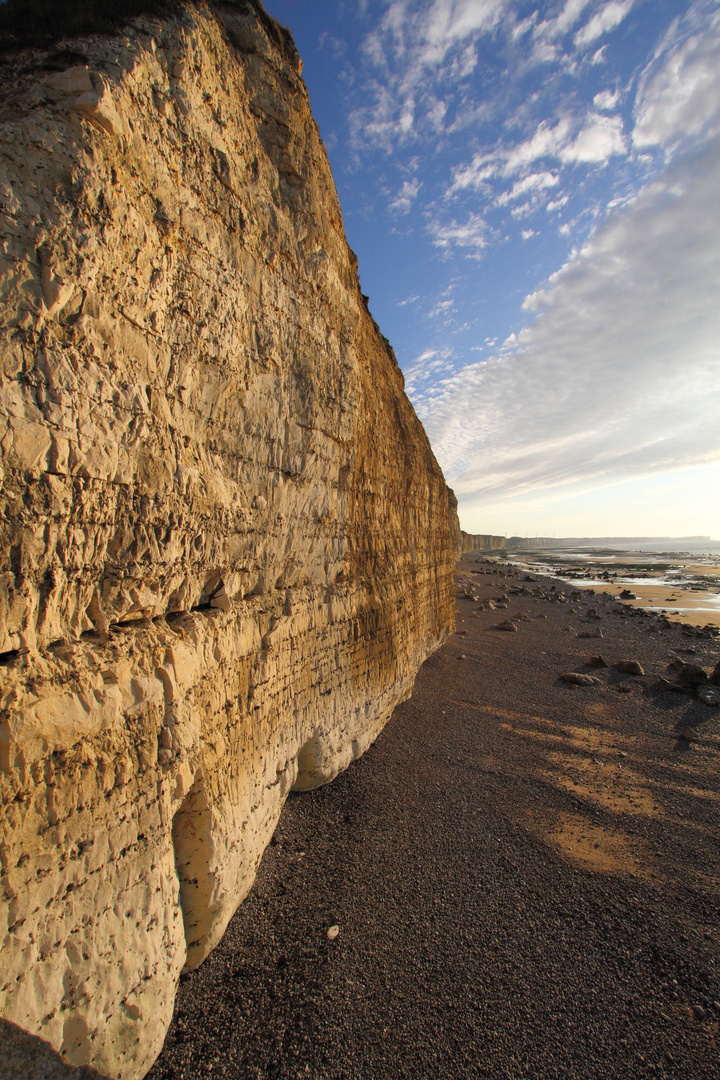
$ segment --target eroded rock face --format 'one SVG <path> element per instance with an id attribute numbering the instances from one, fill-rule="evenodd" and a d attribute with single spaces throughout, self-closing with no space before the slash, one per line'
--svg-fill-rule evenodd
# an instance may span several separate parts
<path id="1" fill-rule="evenodd" d="M 507 541 L 506 537 L 487 534 L 468 534 L 463 530 L 461 533 L 461 554 L 476 551 L 482 552 L 494 550 L 504 550 L 507 546 Z"/>
<path id="2" fill-rule="evenodd" d="M 2 371 L 0 414 L 2 529 L 0 584 L 0 778 L 3 809 L 1 1015 L 49 1042 L 70 1061 L 119 1078 L 142 1077 L 163 1044 L 180 970 L 203 960 L 247 892 L 289 790 L 326 783 L 364 751 L 411 688 L 417 668 L 453 629 L 452 570 L 459 537 L 455 505 L 404 391 L 401 374 L 363 303 L 327 161 L 310 113 L 295 47 L 252 2 L 189 11 L 164 23 L 143 17 L 123 36 L 73 43 L 81 61 L 61 72 L 38 68 L 0 115 Z"/>

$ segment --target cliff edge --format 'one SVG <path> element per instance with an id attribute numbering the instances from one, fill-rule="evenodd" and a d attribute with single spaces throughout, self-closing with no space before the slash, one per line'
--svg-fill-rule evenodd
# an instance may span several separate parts
<path id="1" fill-rule="evenodd" d="M 363 752 L 411 689 L 417 668 L 454 628 L 452 572 L 460 539 L 455 504 L 403 388 L 402 375 L 363 302 L 328 163 L 310 111 L 295 47 L 256 1 L 181 6 L 172 17 L 141 16 L 117 35 L 92 35 L 5 63 L 4 85 L 15 84 L 0 110 L 1 306 L 0 443 L 0 794 L 2 801 L 0 1011 L 5 1019 L 44 1039 L 68 1060 L 121 1080 L 143 1076 L 162 1046 L 181 969 L 202 962 L 246 894 L 288 792 L 324 784 Z"/>

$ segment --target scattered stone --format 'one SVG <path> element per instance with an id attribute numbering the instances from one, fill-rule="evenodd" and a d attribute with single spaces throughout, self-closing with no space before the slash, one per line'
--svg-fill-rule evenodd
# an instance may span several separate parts
<path id="1" fill-rule="evenodd" d="M 659 691 L 668 691 L 687 694 L 692 693 L 689 689 L 681 686 L 662 677 L 659 677 L 652 685 L 652 689 Z"/>
<path id="2" fill-rule="evenodd" d="M 697 1019 L 705 1019 L 706 1015 L 706 1010 L 702 1005 L 698 1004 L 693 1004 L 692 1007 L 694 1013 Z"/>
<path id="3" fill-rule="evenodd" d="M 335 924 L 328 928 L 327 933 L 327 938 L 331 941 L 336 939 L 340 932 L 339 925 Z"/>
<path id="4" fill-rule="evenodd" d="M 637 599 L 636 595 L 632 591 L 628 589 L 623 589 L 619 595 L 619 598 L 624 599 Z"/>
<path id="5" fill-rule="evenodd" d="M 697 688 L 696 695 L 701 702 L 709 706 L 715 707 L 720 705 L 720 689 L 710 686 L 701 686 Z"/>
<path id="6" fill-rule="evenodd" d="M 699 686 L 707 682 L 708 678 L 707 674 L 703 668 L 696 664 L 684 663 L 682 661 L 676 660 L 671 663 L 670 667 L 676 672 L 674 681 L 678 686 L 685 687 L 690 687 Z"/>
<path id="7" fill-rule="evenodd" d="M 602 655 L 597 655 L 592 657 L 588 661 L 588 666 L 594 668 L 607 668 L 607 664 Z"/>
<path id="8" fill-rule="evenodd" d="M 696 741 L 698 737 L 697 732 L 692 728 L 688 726 L 681 733 L 681 738 L 688 742 Z"/>
<path id="9" fill-rule="evenodd" d="M 621 684 L 616 687 L 617 692 L 626 694 L 631 692 L 631 687 L 627 684 Z"/>
<path id="10" fill-rule="evenodd" d="M 582 673 L 576 672 L 570 672 L 561 674 L 560 678 L 565 682 L 570 684 L 584 686 L 601 685 L 602 681 L 597 677 Z"/>
<path id="11" fill-rule="evenodd" d="M 714 669 L 709 678 L 711 682 L 715 684 L 720 686 L 720 661 L 718 661 Z"/>
<path id="12" fill-rule="evenodd" d="M 517 632 L 518 630 L 517 625 L 509 620 L 505 621 L 494 625 L 494 629 L 509 632 Z"/>
<path id="13" fill-rule="evenodd" d="M 630 661 L 622 660 L 614 663 L 613 667 L 622 673 L 637 676 L 645 676 L 645 671 L 638 661 Z"/>
<path id="14" fill-rule="evenodd" d="M 581 632 L 577 635 L 579 639 L 603 639 L 603 634 L 602 630 L 598 627 L 593 630 L 587 630 Z"/>

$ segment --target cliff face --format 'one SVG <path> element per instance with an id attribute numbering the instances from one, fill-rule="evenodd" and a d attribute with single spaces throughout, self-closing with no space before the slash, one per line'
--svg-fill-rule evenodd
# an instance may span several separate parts
<path id="1" fill-rule="evenodd" d="M 489 534 L 468 534 L 463 530 L 461 533 L 461 553 L 476 551 L 504 550 L 509 544 L 505 536 L 496 536 Z"/>
<path id="2" fill-rule="evenodd" d="M 0 791 L 3 807 L 0 1008 L 5 1018 L 46 1039 L 70 1060 L 119 1078 L 142 1076 L 163 1045 L 180 970 L 205 958 L 247 892 L 288 792 L 327 782 L 365 750 L 412 686 L 416 670 L 453 628 L 452 573 L 459 535 L 454 503 L 403 388 L 402 376 L 363 304 L 327 160 L 310 112 L 295 47 L 252 2 L 187 10 L 164 23 L 144 16 L 122 35 L 75 41 L 71 68 L 17 73 L 17 92 L 0 113 L 2 360 L 0 439 L 2 455 L 0 606 Z"/>

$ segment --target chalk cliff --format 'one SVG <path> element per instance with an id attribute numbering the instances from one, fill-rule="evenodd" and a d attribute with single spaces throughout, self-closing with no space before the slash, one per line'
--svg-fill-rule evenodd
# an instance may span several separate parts
<path id="1" fill-rule="evenodd" d="M 487 534 L 469 534 L 463 530 L 461 533 L 461 553 L 476 551 L 504 550 L 508 545 L 506 537 Z"/>
<path id="2" fill-rule="evenodd" d="M 0 792 L 3 810 L 0 905 L 0 1014 L 47 1041 L 70 1061 L 118 1078 L 142 1077 L 162 1046 L 180 970 L 203 961 L 248 890 L 288 792 L 326 783 L 364 751 L 411 688 L 419 666 L 453 628 L 452 571 L 460 540 L 454 501 L 403 389 L 402 374 L 363 302 L 327 160 L 310 111 L 294 45 L 254 1 L 190 6 L 163 20 L 144 15 L 117 36 L 90 36 L 4 72 L 15 88 L 0 112 L 1 261 Z"/>

